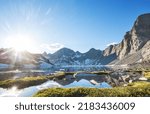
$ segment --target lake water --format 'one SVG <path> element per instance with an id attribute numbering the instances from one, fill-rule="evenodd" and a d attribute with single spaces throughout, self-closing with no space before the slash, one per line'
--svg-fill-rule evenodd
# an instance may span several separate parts
<path id="1" fill-rule="evenodd" d="M 28 97 L 32 96 L 39 91 L 43 89 L 52 88 L 60 87 L 63 88 L 83 87 L 94 88 L 111 88 L 111 86 L 105 82 L 99 83 L 95 85 L 90 82 L 89 80 L 93 79 L 96 80 L 102 80 L 98 78 L 102 78 L 99 76 L 92 76 L 92 77 L 85 75 L 87 76 L 83 76 L 86 74 L 82 74 L 82 77 L 78 76 L 81 74 L 77 74 L 79 75 L 75 78 L 78 80 L 73 81 L 67 85 L 62 85 L 59 83 L 51 80 L 44 83 L 40 85 L 28 87 L 29 88 L 20 89 L 16 89 L 18 88 L 14 86 L 14 87 L 7 89 L 0 88 L 0 96 L 5 97 Z M 20 77 L 27 76 L 46 75 L 56 71 L 57 70 L 59 70 L 59 66 L 56 70 L 56 68 L 53 70 L 16 70 L 4 71 L 0 71 L 0 80 L 10 79 L 14 78 L 13 79 Z M 81 70 L 85 71 L 87 70 L 89 71 L 94 69 L 95 70 L 99 70 L 100 68 L 104 68 L 105 70 L 106 66 L 105 68 L 101 66 L 69 66 L 65 66 L 62 68 L 68 71 L 76 71 Z M 90 75 L 92 75 L 91 73 Z"/>
<path id="2" fill-rule="evenodd" d="M 32 96 L 40 90 L 50 88 L 54 88 L 59 87 L 66 88 L 81 87 L 96 88 L 111 88 L 111 86 L 105 82 L 99 83 L 96 85 L 91 84 L 88 80 L 84 79 L 82 79 L 78 81 L 74 81 L 74 82 L 67 85 L 63 86 L 58 83 L 54 81 L 48 81 L 42 84 L 37 86 L 33 86 L 26 88 L 18 90 L 16 86 L 15 88 L 15 86 L 9 89 L 6 89 L 0 88 L 0 96 L 3 97 L 30 97 Z"/>
<path id="3" fill-rule="evenodd" d="M 51 73 L 51 71 L 47 70 L 17 70 L 19 69 L 16 70 L 0 71 L 0 81 L 10 79 L 14 79 L 27 76 L 38 76 L 47 75 Z"/>

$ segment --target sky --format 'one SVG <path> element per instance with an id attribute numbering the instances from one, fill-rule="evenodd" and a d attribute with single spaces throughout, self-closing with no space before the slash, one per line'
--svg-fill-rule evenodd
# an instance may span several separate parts
<path id="1" fill-rule="evenodd" d="M 103 50 L 109 45 L 121 42 L 126 32 L 130 30 L 133 26 L 134 22 L 139 15 L 146 13 L 150 13 L 150 0 L 0 0 L 0 48 L 5 48 L 14 47 L 21 50 L 22 49 L 27 50 L 34 53 L 41 53 L 45 51 L 48 53 L 53 53 L 62 47 L 66 47 L 74 50 L 75 51 L 79 51 L 83 53 L 87 51 L 91 48 Z"/>

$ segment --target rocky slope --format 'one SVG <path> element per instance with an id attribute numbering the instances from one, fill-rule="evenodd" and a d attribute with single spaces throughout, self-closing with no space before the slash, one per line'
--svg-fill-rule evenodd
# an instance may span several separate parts
<path id="1" fill-rule="evenodd" d="M 26 51 L 20 52 L 18 52 L 11 48 L 7 49 L 2 49 L 1 47 L 0 52 L 0 63 L 3 64 L 7 64 L 12 65 L 16 67 L 20 67 L 24 65 L 32 65 L 30 64 L 37 66 L 35 65 L 39 65 L 43 63 L 44 61 L 44 63 L 53 64 L 48 60 L 50 59 L 48 59 L 41 54 L 33 54 Z"/>
<path id="2" fill-rule="evenodd" d="M 105 49 L 104 52 L 104 56 L 111 56 L 109 55 L 114 54 L 116 55 L 116 59 L 110 63 L 115 64 L 129 64 L 137 62 L 144 61 L 149 59 L 150 53 L 148 51 L 150 47 L 150 14 L 142 14 L 144 15 L 140 15 L 135 22 L 131 30 L 125 34 L 124 38 L 121 43 L 120 43 L 116 45 L 112 45 Z"/>

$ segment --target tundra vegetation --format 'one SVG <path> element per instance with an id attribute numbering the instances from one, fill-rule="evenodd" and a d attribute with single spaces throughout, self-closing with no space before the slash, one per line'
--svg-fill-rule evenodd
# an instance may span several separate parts
<path id="1" fill-rule="evenodd" d="M 149 80 L 145 81 L 138 81 L 130 83 L 125 87 L 123 86 L 116 87 L 110 88 L 80 88 L 82 87 L 74 88 L 51 88 L 42 90 L 38 92 L 33 96 L 36 97 L 134 97 L 132 96 L 137 97 L 150 96 L 150 71 L 144 71 L 144 76 Z M 66 75 L 72 75 L 76 73 L 77 72 L 57 72 L 57 73 L 47 76 L 28 76 L 15 79 L 1 80 L 0 83 L 0 87 L 5 88 L 10 88 L 13 86 L 19 87 L 17 88 L 20 89 L 24 88 L 41 84 L 49 80 L 54 80 L 58 79 L 60 80 L 64 79 Z M 97 74 L 99 75 L 108 74 L 111 72 L 105 72 L 102 71 L 98 72 L 91 72 L 91 74 Z"/>
<path id="2" fill-rule="evenodd" d="M 129 85 L 125 87 L 116 87 L 109 89 L 103 88 L 99 89 L 95 88 L 51 88 L 42 90 L 38 92 L 33 96 L 36 97 L 146 97 L 150 96 L 150 83 L 148 82 L 135 82 L 131 84 L 127 84 Z"/>
<path id="3" fill-rule="evenodd" d="M 108 88 L 99 88 L 101 89 L 93 88 L 61 88 L 51 88 L 42 90 L 38 92 L 33 96 L 36 97 L 146 97 L 150 96 L 150 71 L 144 71 L 144 77 L 148 79 L 147 81 L 140 81 L 129 83 L 126 87 L 120 86 L 122 87 L 115 87 L 107 89 Z"/>
<path id="4" fill-rule="evenodd" d="M 49 80 L 52 80 L 57 78 L 58 79 L 63 79 L 65 77 L 65 73 L 63 72 L 58 72 L 58 73 L 48 76 L 35 76 L 37 77 L 33 76 L 29 76 L 28 78 L 28 76 L 20 78 L 15 79 L 11 79 L 0 81 L 0 87 L 5 88 L 12 88 L 10 87 L 15 86 L 19 89 L 20 89 L 32 86 L 38 85 L 43 83 Z"/>

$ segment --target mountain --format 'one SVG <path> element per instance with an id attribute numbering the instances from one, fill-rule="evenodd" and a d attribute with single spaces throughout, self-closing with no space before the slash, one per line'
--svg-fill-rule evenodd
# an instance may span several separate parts
<path id="1" fill-rule="evenodd" d="M 148 51 L 150 47 L 149 43 L 150 41 L 150 13 L 148 14 L 144 14 L 139 16 L 135 22 L 131 30 L 125 34 L 124 38 L 120 43 L 116 45 L 112 45 L 108 47 L 108 48 L 104 50 L 104 55 L 107 56 L 111 56 L 109 55 L 114 54 L 116 55 L 116 59 L 109 64 L 131 64 L 137 62 L 148 60 L 150 55 Z M 145 51 L 145 55 L 144 53 Z"/>
<path id="2" fill-rule="evenodd" d="M 10 48 L 5 49 L 1 48 L 0 51 L 0 63 L 3 64 L 8 64 L 12 65 L 16 67 L 22 67 L 23 65 L 27 65 L 31 64 L 37 66 L 43 63 L 43 62 L 49 64 L 51 64 L 52 66 L 52 64 L 46 57 L 41 54 L 33 54 L 29 52 L 26 51 L 18 52 L 14 50 L 16 49 Z"/>
<path id="3" fill-rule="evenodd" d="M 75 64 L 82 65 L 96 65 L 100 64 L 104 65 L 109 64 L 129 64 L 138 63 L 144 61 L 149 61 L 150 59 L 150 52 L 147 51 L 150 49 L 150 13 L 138 16 L 131 30 L 127 32 L 126 33 L 122 41 L 118 44 L 108 46 L 105 50 L 102 51 L 94 49 L 95 48 L 90 49 L 89 51 L 85 53 L 75 52 L 72 50 L 67 48 L 63 48 L 58 51 L 55 53 L 49 56 L 49 59 L 53 61 L 54 64 L 57 64 L 62 65 L 60 64 L 67 65 L 77 65 Z"/>
<path id="4" fill-rule="evenodd" d="M 76 52 L 70 49 L 66 48 L 63 48 L 59 50 L 53 54 L 49 54 L 49 59 L 53 64 L 58 65 L 90 65 L 88 64 L 92 65 L 99 64 L 100 55 L 101 57 L 102 55 L 102 51 L 94 49 L 95 48 L 90 49 L 89 51 L 85 53 L 81 53 L 78 51 Z"/>
<path id="5" fill-rule="evenodd" d="M 93 48 L 88 51 L 84 53 L 78 52 L 80 51 L 75 51 L 68 48 L 63 48 L 52 54 L 48 54 L 45 52 L 42 54 L 33 54 L 26 51 L 19 53 L 15 52 L 15 50 L 11 49 L 0 49 L 0 63 L 7 64 L 13 64 L 17 65 L 28 64 L 33 64 L 37 65 L 42 64 L 41 66 L 47 66 L 47 64 L 62 65 L 99 65 L 114 64 L 118 65 L 125 64 L 134 64 L 139 63 L 146 64 L 150 63 L 150 17 L 150 13 L 146 14 L 145 14 L 138 16 L 138 17 L 133 25 L 132 29 L 125 34 L 123 40 L 118 44 L 108 46 L 105 50 L 101 51 L 102 50 L 97 50 Z M 45 62 L 44 63 L 44 64 L 41 63 Z"/>

